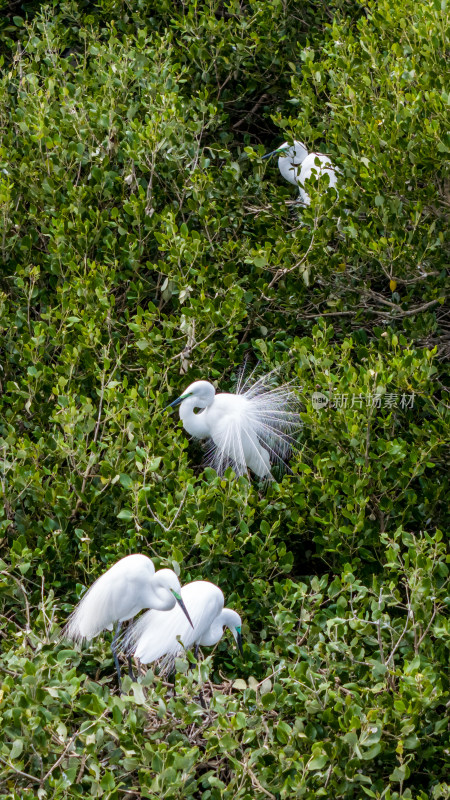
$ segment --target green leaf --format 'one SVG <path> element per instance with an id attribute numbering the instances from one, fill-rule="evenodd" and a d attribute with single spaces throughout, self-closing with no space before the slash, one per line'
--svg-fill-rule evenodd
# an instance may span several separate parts
<path id="1" fill-rule="evenodd" d="M 125 473 L 121 473 L 120 476 L 120 482 L 123 487 L 127 489 L 131 488 L 133 485 L 133 481 L 130 476 Z M 120 517 L 120 513 L 118 518 L 123 518 L 125 517 Z"/>
<path id="2" fill-rule="evenodd" d="M 312 770 L 316 770 L 321 769 L 329 762 L 328 756 L 324 755 L 320 755 L 313 758 L 309 761 L 306 768 L 311 771 Z"/>
<path id="3" fill-rule="evenodd" d="M 23 750 L 23 740 L 21 739 L 15 739 L 14 741 L 11 749 L 9 755 L 10 760 L 14 760 L 16 759 L 22 754 Z"/>
<path id="4" fill-rule="evenodd" d="M 135 702 L 139 705 L 145 704 L 146 700 L 142 685 L 137 683 L 133 683 L 132 686 Z"/>

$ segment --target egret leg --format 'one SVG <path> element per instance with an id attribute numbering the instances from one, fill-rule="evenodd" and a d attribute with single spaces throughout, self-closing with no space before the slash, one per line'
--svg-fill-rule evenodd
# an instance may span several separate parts
<path id="1" fill-rule="evenodd" d="M 197 662 L 198 660 L 199 650 L 199 646 L 200 645 L 196 644 L 194 646 L 194 656 L 196 660 Z M 193 663 L 189 662 L 188 667 L 189 670 L 193 670 L 195 666 Z"/>
<path id="2" fill-rule="evenodd" d="M 121 628 L 122 624 L 120 621 L 117 626 L 111 646 L 114 662 L 116 668 L 118 679 L 118 683 L 119 693 L 121 693 L 121 676 L 120 667 L 117 654 L 115 647 Z"/>
<path id="3" fill-rule="evenodd" d="M 128 669 L 128 673 L 130 678 L 134 681 L 136 680 L 133 672 L 132 663 L 132 659 L 130 655 L 127 655 Z"/>
<path id="4" fill-rule="evenodd" d="M 176 696 L 176 671 L 174 666 L 173 672 L 172 670 L 168 676 L 168 682 L 173 684 L 173 695 L 174 699 Z"/>
<path id="5" fill-rule="evenodd" d="M 202 689 L 200 686 L 199 691 L 199 698 L 201 706 L 205 709 L 207 708 L 204 698 Z M 196 643 L 194 646 L 194 655 L 198 663 L 198 661 L 199 653 L 200 649 L 198 644 Z M 200 669 L 199 671 L 199 679 L 200 677 Z"/>
<path id="6" fill-rule="evenodd" d="M 205 709 L 207 708 L 207 706 L 204 698 L 202 689 L 200 687 L 199 692 L 199 698 L 201 706 Z"/>

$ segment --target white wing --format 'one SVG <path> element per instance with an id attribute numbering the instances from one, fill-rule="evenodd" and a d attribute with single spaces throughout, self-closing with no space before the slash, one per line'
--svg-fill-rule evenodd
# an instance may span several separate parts
<path id="1" fill-rule="evenodd" d="M 75 641 L 89 641 L 105 629 L 111 630 L 115 622 L 131 618 L 146 606 L 143 597 L 149 581 L 155 572 L 153 562 L 148 557 L 138 554 L 134 554 L 121 559 L 96 580 L 73 611 L 62 633 L 62 637 Z"/>
<path id="2" fill-rule="evenodd" d="M 221 612 L 224 604 L 223 594 L 219 588 L 213 584 L 206 581 L 195 581 L 181 588 L 181 594 L 193 624 L 193 629 L 178 604 L 170 611 L 151 610 L 142 615 L 138 621 L 126 633 L 122 641 L 123 648 L 128 654 L 133 654 L 144 663 L 149 663 L 165 657 L 169 659 L 181 654 L 195 643 L 210 626 L 215 617 Z"/>

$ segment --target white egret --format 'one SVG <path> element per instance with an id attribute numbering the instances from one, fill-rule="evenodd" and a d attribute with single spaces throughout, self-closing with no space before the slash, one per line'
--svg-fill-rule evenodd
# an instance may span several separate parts
<path id="1" fill-rule="evenodd" d="M 291 433 L 302 425 L 296 409 L 299 403 L 290 386 L 271 388 L 273 375 L 269 373 L 247 387 L 248 379 L 242 386 L 240 382 L 235 393 L 217 393 L 212 383 L 203 380 L 192 383 L 181 396 L 171 403 L 168 407 L 180 405 L 179 413 L 185 430 L 195 438 L 209 440 L 207 463 L 213 466 L 219 475 L 230 465 L 238 476 L 245 474 L 249 468 L 261 479 L 272 480 L 271 463 L 285 464 L 293 441 Z M 194 409 L 200 409 L 199 413 L 194 413 Z"/>
<path id="2" fill-rule="evenodd" d="M 184 603 L 189 607 L 192 621 L 192 627 L 188 625 L 178 606 L 165 613 L 152 609 L 141 616 L 126 633 L 123 640 L 123 647 L 128 654 L 132 654 L 143 663 L 148 663 L 162 659 L 161 666 L 161 674 L 171 673 L 174 658 L 194 646 L 196 656 L 199 646 L 213 646 L 222 638 L 224 627 L 229 628 L 242 654 L 242 622 L 238 613 L 231 609 L 224 607 L 224 595 L 219 587 L 209 581 L 195 581 L 182 586 L 181 593 Z"/>
<path id="3" fill-rule="evenodd" d="M 300 199 L 304 205 L 309 206 L 311 201 L 309 196 L 304 187 L 306 181 L 313 176 L 317 178 L 328 174 L 329 180 L 328 188 L 335 187 L 337 182 L 337 171 L 327 155 L 314 152 L 309 153 L 303 142 L 295 141 L 292 147 L 286 141 L 279 148 L 263 156 L 264 159 L 279 153 L 278 166 L 283 177 L 293 185 L 298 186 Z"/>
<path id="4" fill-rule="evenodd" d="M 72 613 L 63 630 L 62 636 L 74 642 L 89 641 L 105 629 L 112 630 L 116 626 L 111 646 L 120 688 L 121 684 L 120 668 L 117 656 L 116 643 L 123 622 L 132 618 L 143 609 L 157 609 L 162 613 L 166 613 L 178 603 L 190 625 L 192 623 L 181 595 L 181 586 L 178 578 L 173 570 L 167 569 L 155 570 L 152 560 L 141 554 L 133 554 L 123 558 L 117 562 L 98 578 L 85 594 Z M 130 676 L 132 678 L 131 660 L 128 660 Z"/>

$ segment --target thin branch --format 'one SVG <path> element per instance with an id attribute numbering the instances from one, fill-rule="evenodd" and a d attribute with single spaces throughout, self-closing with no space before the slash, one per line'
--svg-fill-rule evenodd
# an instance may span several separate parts
<path id="1" fill-rule="evenodd" d="M 260 98 L 243 118 L 237 122 L 232 126 L 232 130 L 236 130 L 238 128 L 248 119 L 256 113 L 256 112 L 264 101 L 268 96 L 265 92 Z"/>
<path id="2" fill-rule="evenodd" d="M 23 595 L 25 603 L 25 608 L 27 623 L 26 631 L 28 634 L 31 630 L 30 613 L 30 608 L 26 591 L 23 585 L 20 580 L 6 570 L 2 570 L 0 573 L 14 580 L 17 585 L 21 591 Z"/>
<path id="3" fill-rule="evenodd" d="M 409 624 L 410 614 L 409 609 L 408 611 L 406 621 L 402 632 L 396 644 L 390 654 L 386 662 L 387 667 L 392 660 L 393 662 L 393 657 L 395 653 L 398 649 L 403 639 L 406 634 Z"/>
<path id="4" fill-rule="evenodd" d="M 430 621 L 422 635 L 420 637 L 417 643 L 417 652 L 423 640 L 427 634 L 433 622 L 440 607 L 438 608 L 434 602 L 434 609 Z"/>
<path id="5" fill-rule="evenodd" d="M 79 728 L 73 735 L 69 740 L 65 747 L 63 751 L 57 760 L 48 771 L 44 777 L 39 781 L 42 786 L 47 779 L 48 779 L 53 772 L 60 764 L 63 760 L 67 753 L 69 749 L 75 740 L 81 733 L 81 728 Z M 109 709 L 106 709 L 99 717 L 82 731 L 83 734 L 88 730 L 93 727 L 104 717 L 109 713 Z"/>
<path id="6" fill-rule="evenodd" d="M 146 504 L 149 511 L 151 515 L 155 522 L 157 522 L 160 526 L 166 533 L 170 531 L 180 514 L 184 504 L 188 489 L 188 486 L 186 486 L 184 494 L 180 504 L 174 517 L 167 528 L 153 511 L 147 500 Z"/>
<path id="7" fill-rule="evenodd" d="M 17 774 L 28 779 L 35 783 L 40 783 L 40 779 L 27 773 L 22 771 L 17 768 L 7 760 L 0 756 L 0 761 L 12 770 Z"/>

